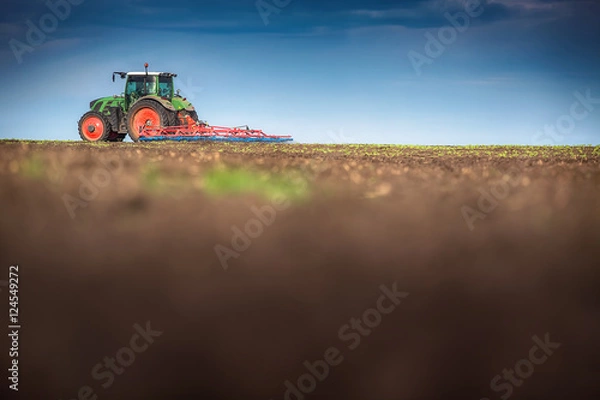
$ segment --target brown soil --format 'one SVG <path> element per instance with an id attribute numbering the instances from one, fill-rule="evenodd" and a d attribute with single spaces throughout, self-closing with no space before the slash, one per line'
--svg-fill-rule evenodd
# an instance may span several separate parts
<path id="1" fill-rule="evenodd" d="M 285 381 L 295 382 L 308 371 L 302 363 L 320 361 L 329 347 L 336 347 L 343 358 L 305 399 L 501 399 L 592 399 L 600 396 L 600 330 L 598 289 L 600 285 L 600 153 L 597 148 L 555 149 L 486 148 L 456 149 L 285 145 L 281 146 L 206 144 L 112 145 L 1 142 L 0 153 L 0 265 L 5 272 L 12 263 L 20 265 L 20 390 L 17 397 L 9 388 L 4 374 L 0 398 L 77 400 L 80 388 L 88 385 L 99 399 L 284 399 Z M 233 227 L 244 229 L 255 217 L 251 208 L 269 206 L 270 200 L 253 194 L 217 196 L 206 193 L 203 177 L 214 168 L 240 167 L 306 182 L 309 195 L 276 212 L 275 219 L 223 268 L 214 246 L 232 248 Z M 147 325 L 163 333 L 106 387 L 91 375 L 93 367 L 129 344 L 136 324 Z M 393 287 L 409 295 L 351 350 L 337 332 L 352 319 L 377 306 L 381 285 Z M 508 388 L 492 390 L 489 382 L 517 364 L 525 371 L 535 337 L 545 339 L 562 344 L 526 378 Z M 5 338 L 0 359 L 5 372 L 10 362 Z M 94 179 L 102 184 L 97 191 L 82 189 L 82 183 Z M 462 213 L 466 208 L 475 216 L 471 231 Z M 70 213 L 64 199 L 77 200 Z M 6 304 L 7 287 L 2 287 L 2 302 Z"/>

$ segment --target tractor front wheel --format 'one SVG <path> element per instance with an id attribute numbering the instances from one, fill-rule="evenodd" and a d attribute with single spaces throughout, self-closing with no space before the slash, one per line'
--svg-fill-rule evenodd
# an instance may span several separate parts
<path id="1" fill-rule="evenodd" d="M 146 127 L 164 127 L 172 125 L 171 120 L 168 110 L 154 100 L 140 100 L 132 106 L 128 113 L 127 120 L 129 135 L 134 142 L 138 142 L 139 140 L 141 130 Z"/>
<path id="2" fill-rule="evenodd" d="M 85 141 L 94 142 L 103 142 L 108 140 L 111 131 L 109 123 L 103 115 L 94 111 L 90 111 L 82 116 L 78 123 L 80 137 Z"/>

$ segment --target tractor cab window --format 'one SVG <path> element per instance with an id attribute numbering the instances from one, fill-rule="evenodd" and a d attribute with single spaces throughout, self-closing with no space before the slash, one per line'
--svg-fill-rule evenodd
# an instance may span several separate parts
<path id="1" fill-rule="evenodd" d="M 159 79 L 159 90 L 158 95 L 162 97 L 168 98 L 172 98 L 174 93 L 173 79 L 172 77 L 168 77 L 160 76 Z"/>
<path id="2" fill-rule="evenodd" d="M 135 94 L 140 97 L 145 95 L 156 94 L 156 76 L 148 75 L 149 76 L 143 75 L 133 75 L 128 77 L 126 88 L 126 95 L 130 95 Z"/>

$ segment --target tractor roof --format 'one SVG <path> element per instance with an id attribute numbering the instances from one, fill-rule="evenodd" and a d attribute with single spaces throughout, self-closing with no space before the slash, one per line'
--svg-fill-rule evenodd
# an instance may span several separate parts
<path id="1" fill-rule="evenodd" d="M 177 74 L 172 73 L 168 72 L 148 72 L 148 63 L 145 64 L 146 71 L 142 72 L 113 72 L 112 77 L 113 83 L 115 80 L 115 76 L 119 76 L 122 80 L 130 76 L 157 76 L 171 78 L 177 77 Z"/>
<path id="2" fill-rule="evenodd" d="M 154 76 L 165 76 L 169 77 L 171 76 L 175 77 L 178 75 L 177 74 L 166 72 L 148 72 L 147 75 Z M 127 76 L 135 76 L 146 75 L 146 72 L 129 72 L 128 71 Z"/>
<path id="3" fill-rule="evenodd" d="M 128 72 L 127 75 L 146 75 L 146 73 L 144 72 Z M 155 72 L 148 72 L 148 75 L 156 76 L 160 74 L 161 73 Z"/>

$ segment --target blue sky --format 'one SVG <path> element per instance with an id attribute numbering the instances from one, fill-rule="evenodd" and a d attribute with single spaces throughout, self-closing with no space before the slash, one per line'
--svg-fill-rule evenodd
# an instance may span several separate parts
<path id="1" fill-rule="evenodd" d="M 0 17 L 0 76 L 2 116 L 0 123 L 0 138 L 53 139 L 78 139 L 76 123 L 94 98 L 122 93 L 123 83 L 110 81 L 112 71 L 143 70 L 143 62 L 149 62 L 152 70 L 179 73 L 176 84 L 195 105 L 201 118 L 215 125 L 248 125 L 276 134 L 292 134 L 298 142 L 321 143 L 474 144 L 600 144 L 600 23 L 600 1 L 556 0 L 369 0 L 322 1 L 310 0 L 181 0 L 174 2 L 151 0 L 8 0 Z M 459 29 L 453 27 L 447 16 L 457 17 Z M 31 33 L 31 29 L 45 31 L 43 38 Z M 426 45 L 432 36 L 439 43 Z M 58 17 L 49 17 L 53 7 Z M 414 59 L 423 63 L 415 68 Z"/>

